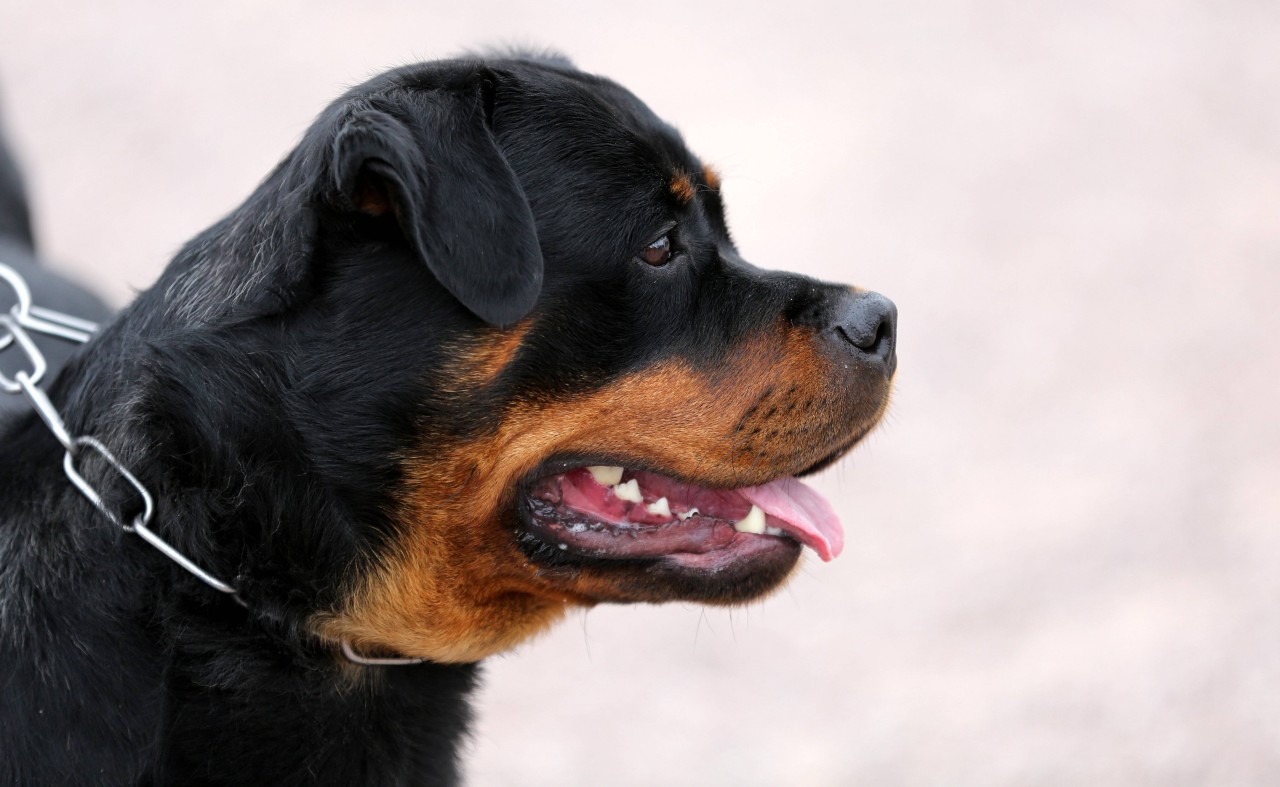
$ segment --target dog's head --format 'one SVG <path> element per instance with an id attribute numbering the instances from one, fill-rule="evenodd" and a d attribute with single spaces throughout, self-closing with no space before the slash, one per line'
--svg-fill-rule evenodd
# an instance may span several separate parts
<path id="1" fill-rule="evenodd" d="M 560 62 L 514 59 L 443 62 L 401 69 L 355 89 L 329 109 L 279 171 L 275 198 L 296 203 L 308 218 L 293 218 L 292 263 L 255 284 L 279 303 L 280 336 L 293 352 L 285 418 L 306 448 L 311 468 L 351 513 L 361 556 L 332 605 L 314 618 L 321 631 L 370 652 L 388 651 L 446 662 L 475 660 L 513 645 L 557 618 L 568 605 L 613 601 L 738 603 L 758 597 L 784 581 L 806 545 L 827 560 L 840 550 L 843 535 L 828 504 L 794 478 L 831 464 L 877 424 L 887 405 L 895 365 L 894 306 L 880 295 L 753 267 L 739 255 L 728 230 L 718 174 L 687 149 L 676 132 L 625 89 Z M 193 269 L 174 278 L 167 290 L 178 299 L 212 274 Z"/>

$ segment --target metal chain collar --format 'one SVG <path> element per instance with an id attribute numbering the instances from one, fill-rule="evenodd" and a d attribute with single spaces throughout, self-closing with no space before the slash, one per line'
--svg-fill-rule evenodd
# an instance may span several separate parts
<path id="1" fill-rule="evenodd" d="M 149 528 L 154 511 L 154 501 L 148 490 L 115 456 L 102 442 L 90 436 L 71 436 L 57 410 L 39 385 L 48 370 L 46 359 L 31 337 L 32 332 L 79 343 L 86 343 L 98 329 L 95 323 L 34 305 L 26 280 L 14 269 L 0 262 L 0 279 L 9 285 L 16 297 L 16 304 L 6 313 L 0 314 L 0 354 L 13 347 L 21 352 L 30 368 L 16 372 L 11 378 L 0 369 L 0 388 L 4 393 L 24 396 L 33 409 L 64 448 L 63 469 L 71 483 L 92 505 L 113 523 L 127 532 L 136 534 L 188 572 L 213 589 L 229 595 L 243 606 L 248 606 L 234 587 L 205 571 Z M 143 511 L 126 523 L 118 513 L 107 507 L 100 493 L 77 469 L 75 461 L 86 453 L 86 448 L 96 453 L 137 492 L 143 502 Z M 376 658 L 359 656 L 344 639 L 340 644 L 343 655 L 354 663 L 371 666 L 395 666 L 423 663 L 423 658 Z"/>

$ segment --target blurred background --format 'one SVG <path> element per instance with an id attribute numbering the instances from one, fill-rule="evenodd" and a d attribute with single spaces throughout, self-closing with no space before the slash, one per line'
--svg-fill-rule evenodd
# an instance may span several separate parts
<path id="1" fill-rule="evenodd" d="M 332 97 L 385 67 L 505 42 L 553 47 L 632 88 L 723 172 L 732 228 L 748 260 L 875 288 L 896 300 L 901 314 L 899 390 L 888 423 L 818 483 L 843 513 L 849 546 L 831 565 L 810 560 L 791 586 L 763 604 L 731 612 L 677 606 L 592 609 L 489 666 L 467 770 L 471 785 L 1280 785 L 1280 144 L 1280 6 L 1249 0 L 697 3 L 445 2 L 81 2 L 7 0 L 0 14 L 0 106 L 27 170 L 44 253 L 120 305 L 150 283 L 178 245 L 243 200 Z"/>

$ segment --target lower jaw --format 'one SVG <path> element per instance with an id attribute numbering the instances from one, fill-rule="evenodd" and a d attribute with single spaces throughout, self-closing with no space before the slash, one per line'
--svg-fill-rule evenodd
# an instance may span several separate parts
<path id="1" fill-rule="evenodd" d="M 802 548 L 798 543 L 781 541 L 757 553 L 739 556 L 732 560 L 720 560 L 718 556 L 669 555 L 637 570 L 598 569 L 593 571 L 607 588 L 600 600 L 657 603 L 679 601 L 730 606 L 756 601 L 782 585 L 798 564 Z M 617 592 L 617 597 L 609 595 L 609 591 Z"/>
<path id="2" fill-rule="evenodd" d="M 624 554 L 567 542 L 558 536 L 558 526 L 541 524 L 529 513 L 527 501 L 521 514 L 522 532 L 521 542 L 528 557 L 542 567 L 548 579 L 573 583 L 576 589 L 598 602 L 650 602 L 686 601 L 717 605 L 734 605 L 756 600 L 781 585 L 798 564 L 802 546 L 794 539 L 734 532 L 731 526 L 725 526 L 726 534 L 717 534 L 716 543 L 696 551 L 678 551 L 648 555 Z M 625 534 L 606 538 L 631 538 Z"/>

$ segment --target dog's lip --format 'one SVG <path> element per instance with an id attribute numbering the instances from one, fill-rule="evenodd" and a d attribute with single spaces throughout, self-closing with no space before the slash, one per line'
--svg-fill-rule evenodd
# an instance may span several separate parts
<path id="1" fill-rule="evenodd" d="M 598 457 L 560 458 L 546 462 L 521 485 L 520 500 L 525 528 L 559 549 L 595 558 L 648 559 L 719 551 L 742 551 L 743 542 L 793 541 L 813 549 L 825 562 L 839 555 L 843 547 L 843 528 L 828 500 L 795 477 L 781 476 L 757 485 L 731 488 L 707 485 L 645 463 Z M 626 473 L 620 485 L 605 486 L 586 469 L 593 465 L 611 466 Z M 619 499 L 628 484 L 641 499 Z"/>

